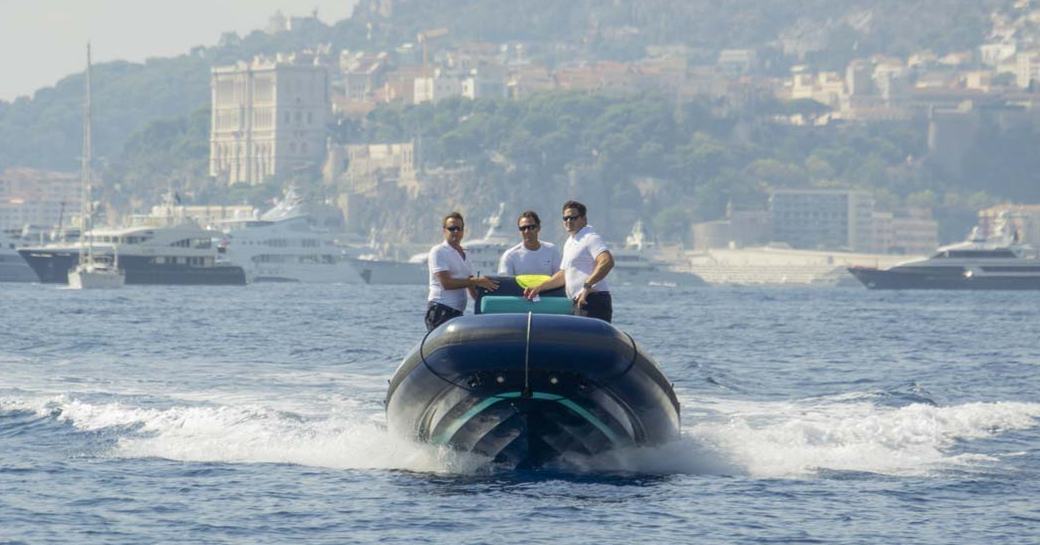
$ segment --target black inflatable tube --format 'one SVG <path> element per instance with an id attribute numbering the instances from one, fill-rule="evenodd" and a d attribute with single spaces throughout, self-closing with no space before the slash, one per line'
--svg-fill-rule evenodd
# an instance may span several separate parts
<path id="1" fill-rule="evenodd" d="M 457 318 L 432 331 L 404 361 L 391 380 L 386 402 L 388 422 L 391 430 L 412 438 L 481 454 L 502 464 L 517 467 L 537 467 L 565 455 L 591 456 L 613 448 L 659 444 L 675 438 L 679 432 L 679 405 L 671 386 L 658 367 L 627 335 L 604 321 L 560 315 L 488 314 Z"/>

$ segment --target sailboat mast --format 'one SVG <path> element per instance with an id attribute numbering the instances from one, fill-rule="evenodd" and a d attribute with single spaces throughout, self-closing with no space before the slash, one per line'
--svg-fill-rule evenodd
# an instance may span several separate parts
<path id="1" fill-rule="evenodd" d="M 82 192 L 80 248 L 80 263 L 93 261 L 93 213 L 92 190 L 92 115 L 91 92 L 91 47 L 88 41 L 87 48 L 87 62 L 85 76 L 85 96 L 83 116 L 83 147 L 81 161 L 81 184 Z M 84 249 L 84 241 L 89 231 L 91 236 Z"/>

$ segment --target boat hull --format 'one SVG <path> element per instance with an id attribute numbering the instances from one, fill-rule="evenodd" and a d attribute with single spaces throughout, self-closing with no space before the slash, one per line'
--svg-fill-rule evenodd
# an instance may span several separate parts
<path id="1" fill-rule="evenodd" d="M 364 283 L 376 285 L 426 285 L 429 281 L 428 266 L 424 263 L 417 263 L 377 260 L 351 259 L 350 263 Z"/>
<path id="2" fill-rule="evenodd" d="M 150 257 L 121 254 L 119 258 L 120 269 L 125 273 L 125 284 L 130 285 L 245 285 L 245 274 L 241 267 L 231 266 L 196 267 L 185 264 L 155 264 Z M 21 249 L 19 252 L 42 283 L 67 284 L 69 272 L 78 264 L 79 255 L 77 251 L 57 250 Z"/>
<path id="3" fill-rule="evenodd" d="M 965 274 L 962 269 L 950 271 L 927 271 L 884 270 L 869 268 L 853 267 L 848 269 L 851 274 L 869 289 L 912 289 L 917 290 L 930 289 L 953 290 L 1040 290 L 1040 275 L 1028 276 L 999 275 L 973 275 Z"/>
<path id="4" fill-rule="evenodd" d="M 12 251 L 9 253 L 4 253 L 0 254 L 0 282 L 32 282 L 37 281 L 37 277 L 33 271 L 26 263 L 24 259 L 16 253 Z"/>
<path id="5" fill-rule="evenodd" d="M 533 468 L 570 456 L 588 457 L 616 448 L 662 444 L 679 436 L 679 404 L 668 382 L 654 361 L 642 352 L 629 336 L 604 321 L 564 315 L 531 315 L 528 342 L 528 314 L 486 314 L 456 318 L 433 331 L 404 361 L 391 381 L 386 401 L 388 425 L 394 432 L 422 441 L 482 455 L 508 468 Z"/>
<path id="6" fill-rule="evenodd" d="M 68 273 L 68 283 L 71 289 L 114 289 L 121 288 L 125 283 L 125 276 L 120 272 L 114 271 L 97 271 L 81 270 L 77 267 L 72 270 Z"/>

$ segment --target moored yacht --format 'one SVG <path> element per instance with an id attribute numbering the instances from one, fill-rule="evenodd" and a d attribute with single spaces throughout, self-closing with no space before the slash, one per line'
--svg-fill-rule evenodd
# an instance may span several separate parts
<path id="1" fill-rule="evenodd" d="M 290 187 L 281 201 L 258 218 L 227 220 L 220 223 L 219 227 L 226 235 L 222 243 L 228 261 L 244 268 L 248 282 L 361 283 L 362 279 L 358 271 L 335 242 L 334 234 L 317 221 L 317 214 L 312 214 L 294 188 Z"/>
<path id="2" fill-rule="evenodd" d="M 500 231 L 502 215 L 504 211 L 504 203 L 499 203 L 499 207 L 495 213 L 486 219 L 484 223 L 488 226 L 483 238 L 470 242 L 464 242 L 463 246 L 466 251 L 466 258 L 475 274 L 482 276 L 489 276 L 498 274 L 498 268 L 501 257 L 509 248 L 516 244 L 517 240 L 506 235 Z"/>
<path id="3" fill-rule="evenodd" d="M 93 229 L 81 236 L 80 240 L 93 246 L 94 260 L 114 263 L 118 251 L 118 268 L 125 273 L 125 284 L 206 285 L 244 285 L 246 275 L 241 267 L 217 263 L 217 247 L 212 241 L 223 233 L 202 228 L 189 218 L 176 214 L 171 201 L 162 206 L 154 207 L 152 215 L 132 217 L 129 227 Z M 81 242 L 57 242 L 40 246 L 21 248 L 19 252 L 36 274 L 40 281 L 46 283 L 67 283 L 69 272 L 80 262 Z"/>
<path id="4" fill-rule="evenodd" d="M 677 269 L 668 263 L 655 257 L 649 245 L 646 241 L 641 221 L 636 221 L 631 232 L 626 238 L 625 247 L 611 251 L 615 264 L 609 275 L 610 283 L 649 286 L 680 287 L 705 286 L 706 282 L 694 273 Z"/>
<path id="5" fill-rule="evenodd" d="M 349 259 L 363 281 L 370 284 L 398 284 L 423 285 L 428 283 L 429 277 L 427 262 L 428 252 L 414 254 L 406 261 L 391 260 L 380 256 L 378 252 L 372 252 Z M 467 258 L 474 273 L 486 276 L 497 274 L 499 261 L 503 253 L 517 242 L 499 232 L 504 203 L 500 203 L 497 212 L 485 220 L 488 229 L 483 238 L 463 244 L 467 254 Z M 369 244 L 374 250 L 378 248 L 373 236 L 373 241 Z"/>
<path id="6" fill-rule="evenodd" d="M 993 236 L 982 236 L 976 226 L 966 242 L 940 247 L 931 257 L 901 263 L 886 269 L 863 267 L 850 267 L 848 271 L 869 289 L 949 289 L 972 290 L 1031 290 L 1040 289 L 1040 256 L 1035 248 L 1019 243 L 1017 233 L 1009 229 L 1006 218 L 1002 218 Z"/>

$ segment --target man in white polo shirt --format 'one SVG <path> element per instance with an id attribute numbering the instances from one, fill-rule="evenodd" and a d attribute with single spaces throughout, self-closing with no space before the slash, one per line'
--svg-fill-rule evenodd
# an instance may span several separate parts
<path id="1" fill-rule="evenodd" d="M 597 318 L 610 322 L 612 318 L 612 301 L 605 278 L 614 265 L 614 259 L 601 237 L 588 226 L 586 208 L 581 202 L 569 201 L 563 205 L 563 222 L 569 236 L 564 246 L 560 271 L 554 274 L 552 278 L 541 285 L 525 290 L 525 295 L 531 299 L 540 292 L 566 286 L 566 294 L 574 303 L 574 314 Z"/>
<path id="2" fill-rule="evenodd" d="M 561 257 L 559 251 L 554 244 L 539 241 L 540 225 L 540 218 L 536 212 L 528 210 L 521 213 L 517 221 L 518 228 L 522 238 L 522 242 L 508 249 L 501 257 L 498 270 L 498 274 L 516 276 L 533 274 L 551 276 L 560 269 Z"/>
<path id="3" fill-rule="evenodd" d="M 475 287 L 481 287 L 491 292 L 498 288 L 497 283 L 486 277 L 474 277 L 461 243 L 464 236 L 464 219 L 460 213 L 452 212 L 443 218 L 442 227 L 445 241 L 431 248 L 428 258 L 429 276 L 429 285 L 428 306 L 425 317 L 426 330 L 431 331 L 443 323 L 463 314 L 467 303 L 467 294 L 472 292 Z"/>

